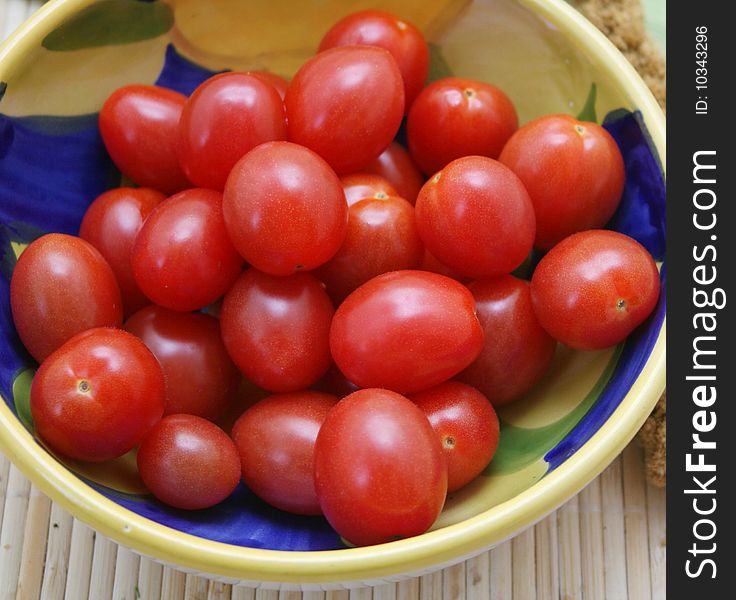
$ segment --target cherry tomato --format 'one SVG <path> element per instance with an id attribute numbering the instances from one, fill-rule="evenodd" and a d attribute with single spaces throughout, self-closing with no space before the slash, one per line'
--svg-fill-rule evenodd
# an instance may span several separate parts
<path id="1" fill-rule="evenodd" d="M 449 277 L 465 284 L 469 282 L 471 278 L 461 276 L 448 266 L 442 263 L 425 248 L 423 256 L 422 262 L 419 268 L 421 270 L 435 273 Z"/>
<path id="2" fill-rule="evenodd" d="M 285 78 L 268 71 L 249 71 L 248 74 L 256 77 L 262 81 L 274 87 L 283 101 L 288 87 L 289 83 Z"/>
<path id="3" fill-rule="evenodd" d="M 397 191 L 399 196 L 414 204 L 417 196 L 424 182 L 424 178 L 408 152 L 399 142 L 392 142 L 382 154 L 364 168 L 364 173 L 373 173 L 384 177 Z"/>
<path id="4" fill-rule="evenodd" d="M 249 151 L 261 143 L 286 139 L 286 126 L 283 102 L 276 89 L 270 82 L 265 82 L 262 77 L 247 73 L 221 73 L 206 80 L 192 94 L 185 105 L 181 116 L 177 150 L 179 161 L 190 180 L 197 186 L 222 191 L 233 165 Z"/>
<path id="5" fill-rule="evenodd" d="M 199 188 L 184 191 L 164 201 L 151 213 L 138 234 L 133 248 L 132 261 L 133 271 L 136 282 L 147 297 L 157 304 L 174 310 L 185 311 L 197 310 L 213 302 L 225 293 L 241 271 L 243 261 L 228 237 L 222 213 L 222 195 L 218 192 Z"/>
<path id="6" fill-rule="evenodd" d="M 457 377 L 479 390 L 496 406 L 505 405 L 521 396 L 534 386 L 548 370 L 556 350 L 556 342 L 540 325 L 533 310 L 529 283 L 509 275 L 503 275 L 492 279 L 473 282 L 468 286 L 475 299 L 477 313 L 485 334 L 484 348 L 475 362 Z"/>
<path id="7" fill-rule="evenodd" d="M 624 185 L 624 163 L 616 143 L 607 131 L 595 123 L 579 121 L 568 115 L 551 115 L 536 119 L 520 128 L 507 143 L 499 159 L 519 176 L 528 191 L 535 209 L 537 228 L 535 246 L 541 249 L 548 249 L 572 233 L 603 227 L 611 218 L 619 205 Z"/>
<path id="8" fill-rule="evenodd" d="M 120 329 L 94 328 L 79 334 L 68 341 L 45 360 L 38 370 L 31 385 L 30 406 L 36 431 L 43 441 L 54 451 L 73 459 L 98 462 L 121 456 L 136 446 L 163 415 L 165 399 L 164 378 L 158 361 L 138 338 Z"/>
<path id="9" fill-rule="evenodd" d="M 40 363 L 73 336 L 90 328 L 104 326 L 119 327 L 122 323 L 123 314 L 120 292 L 112 270 L 100 253 L 89 243 L 79 238 L 63 234 L 52 233 L 44 235 L 30 244 L 20 256 L 13 272 L 10 289 L 11 310 L 18 335 L 29 353 Z"/>
<path id="10" fill-rule="evenodd" d="M 447 489 L 447 467 L 437 436 L 423 412 L 405 397 L 384 389 L 367 389 L 358 391 L 343 399 L 330 411 L 318 435 L 315 450 L 315 485 L 323 513 L 334 529 L 351 543 L 358 545 L 377 544 L 423 533 L 434 523 L 443 506 Z"/>
<path id="11" fill-rule="evenodd" d="M 342 398 L 360 389 L 359 387 L 347 379 L 340 371 L 334 363 L 328 370 L 326 374 L 313 386 L 313 389 Z"/>
<path id="12" fill-rule="evenodd" d="M 399 128 L 404 110 L 403 83 L 399 69 L 391 54 L 382 48 L 366 46 L 345 46 L 324 51 L 309 60 L 296 74 L 291 82 L 285 98 L 289 140 L 312 149 L 325 159 L 338 174 L 357 172 L 381 154 L 393 139 Z"/>
<path id="13" fill-rule="evenodd" d="M 80 237 L 93 245 L 107 261 L 114 273 L 121 291 L 124 312 L 129 315 L 146 305 L 150 302 L 137 285 L 133 276 L 131 257 L 134 241 L 147 216 L 166 197 L 161 193 L 150 188 L 118 188 L 103 193 L 91 204 L 85 213 L 80 228 Z"/>
<path id="14" fill-rule="evenodd" d="M 243 479 L 247 486 L 260 498 L 279 509 L 298 514 L 309 515 L 320 515 L 321 511 L 314 484 L 314 446 L 320 428 L 330 410 L 339 400 L 334 396 L 312 391 L 302 391 L 286 394 L 272 395 L 248 409 L 236 422 L 232 435 L 240 455 Z"/>
<path id="15" fill-rule="evenodd" d="M 344 299 L 348 294 L 373 277 L 391 271 L 418 268 L 423 256 L 423 247 L 415 224 L 414 209 L 407 201 L 396 196 L 388 196 L 384 198 L 368 198 L 361 200 L 349 208 L 348 230 L 345 240 L 335 256 L 314 273 L 324 282 L 331 297 L 337 301 Z"/>
<path id="16" fill-rule="evenodd" d="M 99 128 L 104 143 L 113 161 L 122 172 L 136 183 L 142 186 L 154 188 L 168 194 L 172 194 L 192 186 L 180 166 L 175 153 L 178 135 L 179 121 L 186 99 L 184 95 L 168 89 L 149 85 L 130 85 L 119 88 L 106 100 L 99 114 Z"/>
<path id="17" fill-rule="evenodd" d="M 175 508 L 191 510 L 208 508 L 221 502 L 233 492 L 240 480 L 240 463 L 238 453 L 234 443 L 219 427 L 200 417 L 184 414 L 168 415 L 158 422 L 142 442 L 137 455 L 137 463 L 141 479 L 158 500 Z"/>
<path id="18" fill-rule="evenodd" d="M 411 393 L 434 386 L 457 374 L 475 360 L 483 347 L 483 332 L 475 313 L 474 301 L 469 291 L 457 281 L 432 273 L 408 270 L 388 273 L 374 278 L 354 291 L 336 311 L 330 333 L 330 345 L 335 362 L 348 379 L 361 387 L 380 387 L 403 393 Z"/>
<path id="19" fill-rule="evenodd" d="M 214 421 L 226 411 L 240 383 L 240 373 L 230 358 L 222 341 L 218 319 L 205 314 L 175 312 L 155 305 L 151 305 L 137 312 L 126 321 L 125 329 L 140 338 L 156 357 L 161 365 L 166 381 L 166 402 L 165 415 L 184 413 L 198 416 Z"/>
<path id="20" fill-rule="evenodd" d="M 376 10 L 364 10 L 348 15 L 336 23 L 327 33 L 322 40 L 319 47 L 320 52 L 333 47 L 354 45 L 377 46 L 389 51 L 396 61 L 402 76 L 404 87 L 406 111 L 423 88 L 427 79 L 429 70 L 429 49 L 422 33 L 416 26 L 388 12 Z"/>
<path id="21" fill-rule="evenodd" d="M 309 387 L 321 378 L 332 363 L 329 350 L 329 330 L 334 308 L 321 283 L 309 273 L 298 273 L 288 277 L 275 277 L 250 268 L 234 284 L 223 300 L 220 323 L 224 343 L 236 365 L 256 385 L 273 392 L 291 392 Z"/>
<path id="22" fill-rule="evenodd" d="M 446 459 L 448 472 L 448 492 L 452 492 L 464 486 L 477 477 L 487 466 L 496 452 L 499 439 L 499 421 L 495 411 L 486 397 L 475 388 L 456 381 L 447 381 L 435 387 L 413 395 L 409 397 L 426 415 L 439 438 Z"/>
<path id="23" fill-rule="evenodd" d="M 541 324 L 554 338 L 575 349 L 590 350 L 613 346 L 623 340 L 654 311 L 659 295 L 659 275 L 654 261 L 645 248 L 632 238 L 613 231 L 593 230 L 571 235 L 549 251 L 537 266 L 532 278 L 531 293 L 534 310 Z"/>
<path id="24" fill-rule="evenodd" d="M 459 274 L 473 278 L 484 278 L 511 272 L 523 262 L 531 250 L 534 238 L 535 226 L 533 206 L 522 183 L 512 171 L 497 161 L 485 157 L 471 156 L 453 161 L 428 181 L 421 190 L 416 203 L 416 222 L 422 240 L 433 256 Z"/>
<path id="25" fill-rule="evenodd" d="M 408 146 L 413 158 L 425 174 L 432 175 L 454 160 L 465 156 L 476 155 L 497 159 L 504 145 L 517 128 L 518 124 L 517 114 L 509 98 L 499 89 L 491 85 L 477 81 L 452 77 L 435 81 L 424 89 L 411 107 L 407 123 Z"/>
<path id="26" fill-rule="evenodd" d="M 357 202 L 366 198 L 377 198 L 381 199 L 391 196 L 398 196 L 396 189 L 384 178 L 378 175 L 362 173 L 355 173 L 341 177 L 340 180 L 344 191 L 348 206 L 351 206 Z"/>
<path id="27" fill-rule="evenodd" d="M 274 142 L 261 145 L 246 155 L 234 168 L 226 186 L 223 205 L 226 226 L 236 248 L 247 261 L 260 270 L 276 275 L 286 275 L 299 271 L 313 269 L 327 261 L 335 254 L 345 238 L 347 226 L 347 206 L 339 180 L 330 167 L 316 154 L 306 148 L 287 142 Z"/>

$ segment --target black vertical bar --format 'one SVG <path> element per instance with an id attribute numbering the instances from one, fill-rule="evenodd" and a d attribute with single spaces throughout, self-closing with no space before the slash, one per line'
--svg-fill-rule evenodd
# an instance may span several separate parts
<path id="1" fill-rule="evenodd" d="M 733 205 L 736 201 L 733 183 L 736 171 L 732 85 L 736 53 L 732 50 L 735 34 L 728 14 L 732 3 L 706 0 L 699 2 L 669 2 L 667 8 L 667 107 L 668 279 L 667 522 L 667 576 L 668 598 L 735 598 L 736 568 L 733 559 L 735 494 L 734 477 L 736 430 L 734 426 L 735 406 L 736 341 L 731 306 L 736 300 L 733 284 L 736 270 L 736 237 Z"/>

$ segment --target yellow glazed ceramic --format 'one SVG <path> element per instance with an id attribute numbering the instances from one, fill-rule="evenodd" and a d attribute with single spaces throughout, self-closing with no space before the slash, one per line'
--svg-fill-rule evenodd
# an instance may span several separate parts
<path id="1" fill-rule="evenodd" d="M 453 74 L 492 82 L 509 93 L 523 122 L 542 114 L 560 111 L 602 121 L 619 143 L 626 161 L 627 185 L 624 201 L 611 226 L 636 237 L 660 260 L 664 250 L 664 117 L 647 88 L 616 49 L 571 7 L 561 0 L 477 0 L 219 1 L 51 0 L 0 47 L 0 394 L 0 448 L 46 493 L 92 527 L 143 554 L 224 580 L 308 588 L 377 582 L 417 574 L 467 558 L 521 531 L 573 496 L 621 451 L 652 409 L 665 385 L 665 297 L 651 318 L 621 347 L 586 354 L 559 347 L 551 373 L 530 395 L 501 411 L 502 435 L 497 458 L 477 480 L 451 497 L 433 530 L 421 536 L 369 548 L 347 548 L 322 519 L 294 517 L 264 506 L 243 487 L 221 506 L 201 514 L 166 509 L 149 496 L 136 475 L 131 455 L 101 467 L 65 462 L 51 455 L 35 438 L 27 398 L 35 366 L 19 345 L 8 309 L 8 283 L 17 257 L 31 240 L 49 229 L 75 233 L 85 207 L 97 194 L 121 181 L 100 143 L 95 114 L 111 91 L 126 83 L 155 83 L 188 93 L 211 72 L 226 69 L 266 69 L 288 77 L 314 52 L 322 35 L 334 20 L 361 7 L 385 8 L 421 26 L 432 45 L 432 78 Z"/>

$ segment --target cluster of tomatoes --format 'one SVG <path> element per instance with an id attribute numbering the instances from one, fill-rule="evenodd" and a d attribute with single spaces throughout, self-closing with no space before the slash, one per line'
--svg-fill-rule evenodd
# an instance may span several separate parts
<path id="1" fill-rule="evenodd" d="M 583 350 L 618 344 L 653 311 L 659 292 L 658 268 L 643 246 L 623 235 L 602 229 L 618 206 L 624 185 L 624 163 L 615 142 L 602 127 L 563 115 L 544 116 L 518 128 L 515 106 L 499 88 L 477 81 L 450 77 L 425 86 L 430 54 L 418 28 L 388 13 L 369 10 L 343 18 L 325 36 L 317 53 L 288 81 L 263 72 L 217 74 L 200 85 L 190 97 L 152 86 L 131 85 L 115 91 L 100 111 L 100 132 L 114 163 L 140 187 L 105 191 L 86 211 L 78 237 L 51 233 L 33 242 L 18 259 L 10 290 L 17 333 L 40 365 L 31 388 L 31 409 L 37 434 L 56 453 L 82 461 L 107 461 L 136 448 L 140 477 L 158 499 L 177 508 L 202 509 L 226 499 L 242 477 L 255 494 L 279 508 L 301 514 L 323 514 L 342 536 L 354 544 L 370 544 L 422 533 L 436 520 L 448 493 L 469 483 L 489 464 L 498 444 L 499 424 L 493 407 L 513 401 L 529 390 L 548 369 L 558 341 Z M 242 376 L 269 394 L 244 410 L 237 402 Z M 511 275 L 535 248 L 546 252 L 529 282 Z M 393 140 L 405 116 L 408 150 Z M 231 428 L 226 423 L 234 402 L 243 413 Z"/>

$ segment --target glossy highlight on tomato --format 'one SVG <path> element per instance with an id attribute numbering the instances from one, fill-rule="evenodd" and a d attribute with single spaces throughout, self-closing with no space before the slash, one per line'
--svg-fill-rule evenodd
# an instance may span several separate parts
<path id="1" fill-rule="evenodd" d="M 98 250 L 85 240 L 64 234 L 52 233 L 37 238 L 21 254 L 13 271 L 10 288 L 10 301 L 14 324 L 20 338 L 28 352 L 40 363 L 72 337 L 90 328 L 106 326 L 119 327 L 122 323 L 123 313 L 121 296 L 113 271 Z"/>
<path id="2" fill-rule="evenodd" d="M 180 193 L 164 201 L 151 213 L 138 234 L 133 248 L 132 263 L 134 276 L 137 284 L 147 297 L 157 304 L 173 310 L 184 311 L 198 310 L 214 302 L 226 292 L 238 276 L 242 268 L 243 261 L 228 237 L 222 212 L 222 195 L 217 191 L 195 188 Z"/>
<path id="3" fill-rule="evenodd" d="M 418 268 L 423 256 L 423 246 L 416 227 L 413 207 L 405 199 L 394 196 L 378 198 L 366 198 L 349 207 L 348 231 L 344 242 L 334 257 L 314 273 L 325 283 L 328 292 L 335 301 L 340 301 L 355 289 L 375 276 L 392 271 Z"/>
<path id="4" fill-rule="evenodd" d="M 483 332 L 475 313 L 474 299 L 466 287 L 454 280 L 437 274 L 412 270 L 390 272 L 373 278 L 349 295 L 335 313 L 330 332 L 330 347 L 336 364 L 349 380 L 361 387 L 381 387 L 403 393 L 411 393 L 434 386 L 457 374 L 475 360 L 483 346 Z"/>
<path id="5" fill-rule="evenodd" d="M 117 89 L 104 103 L 99 116 L 100 133 L 106 148 L 116 166 L 127 176 L 140 186 L 155 188 L 166 194 L 173 194 L 192 186 L 177 161 L 176 149 L 179 129 L 179 122 L 186 99 L 184 95 L 169 89 L 150 85 L 129 85 Z"/>
<path id="6" fill-rule="evenodd" d="M 339 175 L 359 171 L 383 152 L 398 131 L 404 111 L 404 99 L 403 82 L 399 68 L 391 54 L 382 48 L 367 46 L 343 46 L 324 51 L 307 61 L 292 79 L 284 101 L 288 120 L 288 140 L 307 147 L 324 158 Z"/>
<path id="7" fill-rule="evenodd" d="M 323 513 L 335 530 L 351 543 L 362 546 L 387 542 L 423 533 L 434 523 L 444 504 L 447 488 L 447 469 L 438 438 L 424 413 L 406 397 L 384 389 L 364 389 L 351 394 L 339 402 L 328 414 L 317 437 L 315 449 L 315 485 Z"/>
<path id="8" fill-rule="evenodd" d="M 305 389 L 315 383 L 325 374 L 332 362 L 329 349 L 329 330 L 334 308 L 322 284 L 310 273 L 299 273 L 286 277 L 271 276 L 252 268 L 242 274 L 225 296 L 222 306 L 220 321 L 223 340 L 230 355 L 237 366 L 256 385 L 273 392 L 291 392 Z"/>
<path id="9" fill-rule="evenodd" d="M 575 232 L 601 228 L 610 220 L 619 205 L 623 190 L 625 176 L 623 159 L 615 141 L 604 128 L 594 123 L 580 121 L 568 115 L 548 115 L 536 119 L 524 125 L 511 137 L 498 159 L 515 172 L 524 184 L 534 205 L 537 227 L 534 247 L 546 250 Z"/>
<path id="10" fill-rule="evenodd" d="M 134 242 L 143 223 L 152 210 L 165 199 L 165 195 L 151 188 L 117 188 L 105 192 L 95 199 L 86 211 L 81 224 L 79 236 L 93 245 L 107 261 L 114 273 L 120 289 L 125 314 L 129 315 L 150 303 L 135 281 L 132 269 L 131 258 Z"/>
<path id="11" fill-rule="evenodd" d="M 378 157 L 364 168 L 364 172 L 376 174 L 382 176 L 396 189 L 399 196 L 414 204 L 425 179 L 406 148 L 397 142 L 393 142 Z"/>
<path id="12" fill-rule="evenodd" d="M 320 43 L 319 52 L 339 46 L 360 45 L 381 47 L 390 52 L 397 63 L 403 79 L 406 110 L 410 107 L 416 97 L 422 89 L 427 78 L 429 70 L 429 49 L 422 33 L 415 25 L 388 12 L 377 10 L 366 10 L 353 13 L 338 21 L 325 35 Z"/>
<path id="13" fill-rule="evenodd" d="M 216 75 L 208 79 L 195 90 L 184 106 L 180 120 L 177 155 L 184 171 L 192 182 L 197 186 L 221 191 L 233 166 L 248 152 L 261 143 L 286 139 L 286 124 L 283 102 L 276 88 L 269 82 L 264 81 L 265 75 L 227 72 Z"/>
<path id="14" fill-rule="evenodd" d="M 429 180 L 421 190 L 415 206 L 417 227 L 423 242 L 432 255 L 458 274 L 473 278 L 485 278 L 511 272 L 525 260 L 532 248 L 535 231 L 534 209 L 523 184 L 513 172 L 498 161 L 483 156 L 469 156 L 453 161 Z"/>
<path id="15" fill-rule="evenodd" d="M 457 381 L 447 381 L 433 388 L 412 395 L 408 397 L 425 413 L 438 437 L 447 463 L 448 475 L 448 493 L 453 492 L 468 484 L 486 468 L 495 454 L 499 442 L 500 428 L 499 421 L 494 409 L 486 397 L 475 388 Z"/>
<path id="16" fill-rule="evenodd" d="M 314 450 L 316 439 L 323 422 L 338 400 L 335 396 L 313 391 L 302 391 L 269 396 L 248 409 L 234 425 L 232 436 L 240 455 L 243 479 L 247 486 L 259 497 L 279 509 L 298 514 L 309 515 L 318 515 L 322 514 L 314 483 Z"/>
<path id="17" fill-rule="evenodd" d="M 467 156 L 476 155 L 497 159 L 507 141 L 517 128 L 518 122 L 516 111 L 511 101 L 502 90 L 492 85 L 474 80 L 453 77 L 437 80 L 426 87 L 417 98 L 410 110 L 407 122 L 407 135 L 409 149 L 413 158 L 426 175 L 431 176 L 452 161 Z"/>
<path id="18" fill-rule="evenodd" d="M 477 314 L 485 335 L 484 347 L 479 356 L 458 378 L 480 390 L 496 407 L 505 405 L 519 398 L 533 387 L 549 369 L 556 350 L 557 343 L 541 326 L 534 312 L 529 283 L 510 275 L 503 275 L 492 279 L 471 282 L 468 287 L 475 300 Z"/>
<path id="19" fill-rule="evenodd" d="M 618 232 L 603 230 L 592 230 L 571 235 L 548 252 L 538 264 L 531 281 L 531 294 L 534 310 L 541 324 L 553 337 L 572 348 L 590 350 L 610 347 L 622 341 L 651 314 L 656 305 L 660 290 L 659 274 L 653 258 L 636 240 Z"/>
<path id="20" fill-rule="evenodd" d="M 110 328 L 94 328 L 75 336 L 47 358 L 38 370 L 31 385 L 30 406 L 36 432 L 51 449 L 67 457 L 83 461 L 100 462 L 121 456 L 140 443 L 144 436 L 162 418 L 165 401 L 164 376 L 155 357 L 138 338 L 123 330 Z"/>
<path id="21" fill-rule="evenodd" d="M 390 196 L 399 196 L 397 191 L 390 182 L 380 175 L 364 173 L 355 173 L 344 176 L 340 178 L 348 205 L 351 206 L 361 200 L 368 198 L 376 198 L 381 199 Z"/>
<path id="22" fill-rule="evenodd" d="M 200 417 L 184 414 L 176 414 L 165 417 L 154 426 L 144 439 L 137 453 L 137 463 L 141 479 L 157 499 L 172 507 L 188 510 L 206 509 L 226 499 L 235 489 L 240 479 L 239 457 L 233 441 L 216 425 Z"/>
<path id="23" fill-rule="evenodd" d="M 261 145 L 250 152 L 237 163 L 228 179 L 223 200 L 223 211 L 228 233 L 239 253 L 252 265 L 262 271 L 275 275 L 284 275 L 313 269 L 324 263 L 334 255 L 344 240 L 347 228 L 348 212 L 344 194 L 339 180 L 327 163 L 311 150 L 289 142 L 274 142 Z"/>
<path id="24" fill-rule="evenodd" d="M 161 365 L 166 381 L 166 415 L 182 413 L 199 416 L 214 421 L 226 411 L 232 401 L 240 383 L 240 373 L 230 358 L 222 341 L 219 320 L 207 314 L 172 311 L 156 305 L 150 305 L 133 314 L 124 324 L 125 329 L 140 338 L 156 357 Z"/>

